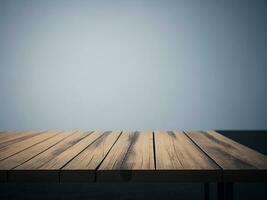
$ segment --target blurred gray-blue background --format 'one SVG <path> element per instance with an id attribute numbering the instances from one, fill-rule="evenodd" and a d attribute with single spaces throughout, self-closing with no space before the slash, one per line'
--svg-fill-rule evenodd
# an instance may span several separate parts
<path id="1" fill-rule="evenodd" d="M 108 0 L 82 1 L 0 0 L 0 130 L 75 129 L 83 130 L 108 129 L 116 130 L 125 129 L 153 130 L 218 129 L 267 129 L 267 0 L 229 0 L 217 1 L 207 0 L 201 1 L 183 0 L 179 1 L 159 0 L 150 1 L 146 0 L 126 1 Z"/>

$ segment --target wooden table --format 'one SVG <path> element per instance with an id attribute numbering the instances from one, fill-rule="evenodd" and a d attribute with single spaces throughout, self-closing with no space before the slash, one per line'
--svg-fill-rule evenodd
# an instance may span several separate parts
<path id="1" fill-rule="evenodd" d="M 0 132 L 0 182 L 114 182 L 118 181 L 131 182 L 204 182 L 205 199 L 209 199 L 209 182 L 216 182 L 218 186 L 218 199 L 233 199 L 233 182 L 240 182 L 267 181 L 267 157 L 214 131 L 199 131 L 191 132 L 169 131 L 132 131 L 45 131 L 43 132 Z"/>

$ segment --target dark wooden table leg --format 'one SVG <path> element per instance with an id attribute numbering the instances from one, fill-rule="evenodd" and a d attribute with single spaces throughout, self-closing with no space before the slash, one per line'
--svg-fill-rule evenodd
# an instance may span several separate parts
<path id="1" fill-rule="evenodd" d="M 224 200 L 224 183 L 222 182 L 218 182 L 217 185 L 217 199 L 220 200 Z"/>
<path id="2" fill-rule="evenodd" d="M 205 184 L 204 182 L 204 199 L 206 200 L 210 200 L 210 183 L 206 182 Z"/>
<path id="3" fill-rule="evenodd" d="M 226 200 L 233 200 L 233 183 L 231 182 L 227 182 L 225 186 L 226 187 L 225 190 L 226 188 L 225 194 Z"/>

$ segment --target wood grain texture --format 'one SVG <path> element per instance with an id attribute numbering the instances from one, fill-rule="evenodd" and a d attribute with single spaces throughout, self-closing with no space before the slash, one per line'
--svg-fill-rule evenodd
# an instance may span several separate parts
<path id="1" fill-rule="evenodd" d="M 182 132 L 164 131 L 155 132 L 156 166 L 158 179 L 162 181 L 171 181 L 180 182 L 191 181 L 189 182 L 196 181 L 202 182 L 205 181 L 219 181 L 221 177 L 221 171 L 219 167 L 198 147 Z"/>
<path id="2" fill-rule="evenodd" d="M 9 135 L 14 135 L 12 134 L 17 135 L 21 133 L 26 131 L 1 131 L 0 134 L 0 140 L 2 137 L 6 137 L 9 133 Z"/>
<path id="3" fill-rule="evenodd" d="M 43 133 L 38 133 L 32 137 L 26 139 L 16 143 L 0 148 L 0 161 L 21 151 L 26 149 L 30 147 L 54 136 L 53 132 L 52 134 L 48 132 L 41 132 Z"/>
<path id="4" fill-rule="evenodd" d="M 61 182 L 91 182 L 95 181 L 95 171 L 99 165 L 103 160 L 120 135 L 121 131 L 107 131 L 103 133 L 102 133 L 99 138 L 98 138 L 82 152 L 67 164 L 61 171 Z"/>
<path id="5" fill-rule="evenodd" d="M 186 132 L 186 134 L 216 162 L 223 170 L 223 176 L 225 181 L 267 181 L 267 158 L 266 156 L 232 140 L 214 131 L 201 131 L 197 132 Z"/>
<path id="6" fill-rule="evenodd" d="M 6 132 L 0 133 L 0 182 L 93 182 L 97 181 L 102 182 L 126 181 L 157 182 L 198 182 L 221 181 L 231 182 L 246 181 L 267 181 L 267 157 L 214 131 L 176 132 L 178 131 L 158 131 L 154 133 L 151 131 L 142 132 L 100 131 L 91 132 L 75 131 L 66 131 L 62 132 L 54 131 L 49 131 L 45 132 Z"/>
<path id="7" fill-rule="evenodd" d="M 28 182 L 48 182 L 52 181 L 55 182 L 59 181 L 59 171 L 61 167 L 62 167 L 75 156 L 94 140 L 99 136 L 96 134 L 91 134 L 94 132 L 86 132 L 78 131 L 73 134 L 42 153 L 33 158 L 12 170 L 10 171 L 9 176 L 10 182 L 21 182 L 19 181 Z"/>
<path id="8" fill-rule="evenodd" d="M 96 180 L 99 181 L 149 181 L 149 177 L 155 172 L 155 168 L 153 146 L 153 136 L 152 132 L 137 132 L 123 132 L 122 134 L 109 153 L 102 163 L 97 171 L 97 175 Z"/>
<path id="9" fill-rule="evenodd" d="M 76 156 L 89 146 L 92 143 L 104 133 L 102 132 L 92 132 L 87 136 L 83 138 L 83 139 L 64 151 L 60 154 L 52 156 L 54 157 L 39 168 L 45 170 L 43 169 L 57 170 L 62 168 L 63 167 Z"/>
<path id="10" fill-rule="evenodd" d="M 13 132 L 8 133 L 10 132 L 8 132 L 3 134 L 1 138 L 0 136 L 0 149 L 6 146 L 19 142 L 32 137 L 37 135 L 43 132 L 25 131 L 27 132 L 17 132 L 19 133 Z"/>
<path id="11" fill-rule="evenodd" d="M 72 134 L 74 133 L 72 132 L 54 132 L 54 136 L 42 142 L 31 147 L 1 161 L 0 162 L 0 169 L 3 170 L 10 170 L 20 165 L 34 157 L 39 154 L 48 149 Z M 49 132 L 49 134 L 52 134 L 52 132 Z"/>

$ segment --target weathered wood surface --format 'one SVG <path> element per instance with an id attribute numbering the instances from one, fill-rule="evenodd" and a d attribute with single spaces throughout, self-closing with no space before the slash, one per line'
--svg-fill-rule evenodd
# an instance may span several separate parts
<path id="1" fill-rule="evenodd" d="M 59 178 L 59 173 L 60 167 L 62 167 L 78 153 L 88 146 L 98 135 L 94 135 L 91 139 L 92 132 L 86 132 L 78 131 L 73 134 L 46 151 L 40 154 L 12 170 L 9 174 L 10 181 L 58 181 L 60 177 Z"/>
<path id="2" fill-rule="evenodd" d="M 0 161 L 4 159 L 30 147 L 54 136 L 54 135 L 52 132 L 51 134 L 46 132 L 40 132 L 42 133 L 37 133 L 31 137 L 24 139 L 26 140 L 19 141 L 15 143 L 11 144 L 7 146 L 2 146 L 4 147 L 0 148 Z"/>
<path id="3" fill-rule="evenodd" d="M 0 148 L 4 148 L 2 147 L 7 146 L 11 144 L 16 143 L 20 141 L 22 141 L 28 138 L 30 138 L 37 135 L 38 134 L 42 132 L 27 131 L 25 132 L 10 132 L 2 133 L 0 136 Z"/>
<path id="4" fill-rule="evenodd" d="M 254 150 L 232 140 L 220 134 L 215 131 L 201 131 L 197 132 L 186 132 L 187 135 L 207 154 L 223 169 L 223 176 L 225 181 L 267 181 L 267 157 L 264 155 Z"/>
<path id="5" fill-rule="evenodd" d="M 183 132 L 177 132 L 169 131 L 167 132 L 162 131 L 158 132 L 155 132 L 155 139 L 156 161 L 156 167 L 159 180 L 170 181 L 215 181 L 221 179 L 221 170 L 208 156 L 203 153 L 201 149 L 194 144 Z"/>
<path id="6" fill-rule="evenodd" d="M 151 131 L 136 131 L 134 132 L 126 131 L 54 131 L 30 132 L 0 132 L 0 182 L 91 182 L 130 181 L 159 182 L 168 182 L 173 181 L 177 182 L 242 181 L 267 181 L 267 157 L 214 131 L 198 132 L 160 131 L 153 132 Z"/>
<path id="7" fill-rule="evenodd" d="M 94 182 L 96 178 L 95 174 L 95 170 L 100 164 L 108 153 L 111 148 L 119 137 L 121 133 L 121 131 L 107 131 L 102 133 L 101 133 L 100 137 L 89 146 L 82 152 L 78 155 L 64 167 L 62 168 L 61 173 L 61 181 L 64 182 Z"/>
<path id="8" fill-rule="evenodd" d="M 154 177 L 153 176 L 155 169 L 154 155 L 153 148 L 153 132 L 140 132 L 136 131 L 134 132 L 123 132 L 119 139 L 113 147 L 107 156 L 102 163 L 97 171 L 97 181 L 144 181 Z"/>
<path id="9" fill-rule="evenodd" d="M 49 139 L 42 142 L 27 149 L 16 154 L 1 161 L 0 162 L 0 169 L 3 170 L 10 170 L 15 168 L 24 163 L 28 161 L 32 158 L 43 152 L 56 144 L 72 134 L 74 133 L 72 132 L 60 132 L 56 134 L 56 132 L 53 137 L 49 138 Z"/>

